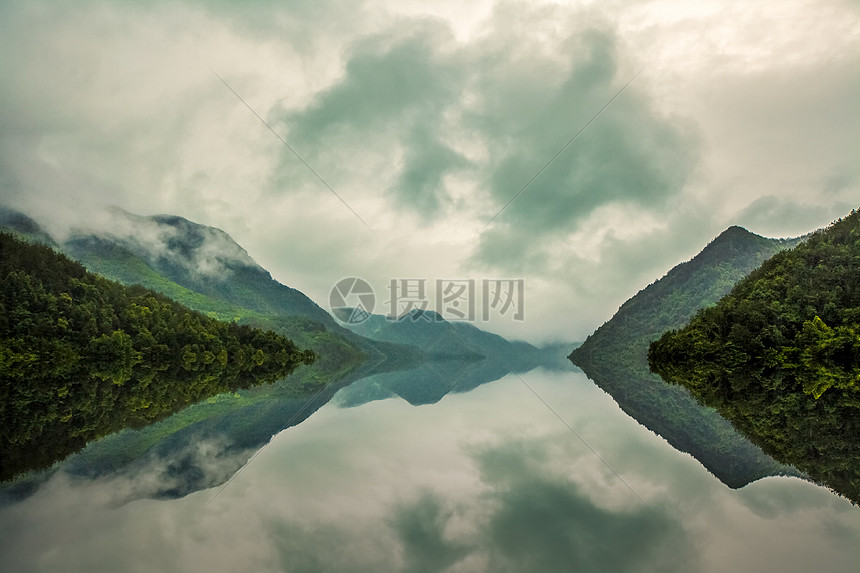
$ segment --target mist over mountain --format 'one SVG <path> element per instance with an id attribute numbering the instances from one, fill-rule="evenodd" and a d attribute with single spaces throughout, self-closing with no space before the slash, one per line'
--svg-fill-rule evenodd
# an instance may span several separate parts
<path id="1" fill-rule="evenodd" d="M 182 269 L 190 275 L 205 279 L 223 280 L 229 277 L 233 270 L 249 267 L 268 275 L 224 230 L 195 223 L 176 215 L 139 216 L 115 207 L 108 210 L 111 220 L 108 230 L 93 233 L 113 240 L 146 259 L 148 263 L 171 268 Z"/>
<path id="2" fill-rule="evenodd" d="M 78 230 L 71 233 L 69 238 L 63 242 L 63 248 L 93 271 L 122 280 L 135 280 L 129 271 L 130 258 L 136 258 L 165 278 L 191 290 L 258 312 L 283 316 L 303 316 L 328 326 L 336 326 L 331 316 L 300 291 L 275 281 L 269 272 L 257 264 L 240 245 L 222 230 L 192 222 L 182 217 L 171 215 L 139 216 L 114 208 L 108 212 L 113 219 L 100 230 Z"/>
<path id="3" fill-rule="evenodd" d="M 40 224 L 25 214 L 7 209 L 3 217 L 10 225 L 7 229 L 28 240 L 46 243 L 80 262 L 91 271 L 128 285 L 138 284 L 161 293 L 211 317 L 277 331 L 316 353 L 320 357 L 315 367 L 331 374 L 343 368 L 352 368 L 367 360 L 386 369 L 407 366 L 419 358 L 420 353 L 414 349 L 364 338 L 342 327 L 324 310 L 302 292 L 277 281 L 224 231 L 171 215 L 139 216 L 115 207 L 93 213 L 87 225 L 65 230 L 60 238 L 51 237 Z"/>
<path id="4" fill-rule="evenodd" d="M 27 215 L 18 211 L 0 205 L 0 228 L 33 242 L 39 242 L 56 248 L 59 246 L 43 227 L 33 219 Z"/>

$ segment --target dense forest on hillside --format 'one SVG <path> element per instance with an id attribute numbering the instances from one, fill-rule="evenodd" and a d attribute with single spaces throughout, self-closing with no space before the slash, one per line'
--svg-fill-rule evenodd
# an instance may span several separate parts
<path id="1" fill-rule="evenodd" d="M 84 446 L 88 441 L 125 427 L 138 427 L 169 415 L 187 405 L 213 395 L 276 380 L 292 372 L 299 364 L 313 362 L 314 353 L 299 350 L 290 340 L 272 332 L 219 321 L 190 310 L 164 296 L 139 286 L 126 287 L 86 271 L 83 267 L 43 245 L 26 243 L 9 234 L 0 234 L 0 480 L 25 470 L 45 467 Z"/>
<path id="2" fill-rule="evenodd" d="M 405 360 L 416 361 L 415 353 L 401 347 L 367 341 L 339 327 L 330 316 L 299 291 L 278 283 L 263 269 L 225 232 L 177 217 L 167 216 L 138 216 L 116 208 L 109 210 L 117 229 L 134 229 L 136 232 L 120 231 L 118 236 L 77 230 L 59 244 L 34 220 L 25 214 L 0 206 L 0 227 L 30 242 L 47 244 L 82 264 L 90 271 L 126 285 L 141 285 L 212 318 L 276 332 L 292 340 L 301 347 L 311 349 L 317 356 L 309 376 L 320 381 L 330 380 L 332 374 L 346 367 L 357 367 L 367 361 L 378 363 L 384 360 L 388 369 Z M 219 266 L 219 273 L 207 272 L 205 278 L 193 269 L 213 271 L 207 265 Z"/>
<path id="3" fill-rule="evenodd" d="M 763 453 L 713 410 L 697 403 L 685 388 L 667 384 L 649 371 L 647 357 L 648 345 L 668 329 L 681 327 L 703 306 L 712 305 L 730 290 L 734 284 L 772 255 L 797 243 L 798 239 L 784 240 L 761 237 L 739 227 L 730 227 L 711 242 L 694 258 L 671 269 L 666 275 L 645 288 L 623 304 L 614 316 L 571 353 L 570 358 L 599 386 L 613 396 L 623 410 L 643 424 L 663 437 L 677 449 L 691 454 L 728 486 L 738 487 L 767 475 L 791 473 L 793 469 L 775 462 Z"/>
<path id="4" fill-rule="evenodd" d="M 669 331 L 651 345 L 649 355 L 650 367 L 667 381 L 686 386 L 702 403 L 712 406 L 776 458 L 793 465 L 856 502 L 860 501 L 860 213 L 854 211 L 847 217 L 818 232 L 792 250 L 779 253 L 742 281 L 714 307 L 703 309 L 682 329 Z"/>
<path id="5" fill-rule="evenodd" d="M 194 223 L 179 217 L 163 216 L 142 217 L 114 209 L 118 225 L 128 222 L 164 240 L 155 247 L 132 236 L 116 237 L 78 232 L 61 245 L 62 250 L 90 270 L 126 285 L 140 284 L 211 317 L 276 332 L 289 338 L 304 348 L 311 348 L 319 356 L 313 368 L 321 380 L 346 367 L 357 367 L 366 361 L 392 362 L 406 354 L 414 361 L 414 352 L 391 345 L 371 343 L 342 328 L 322 309 L 301 292 L 278 282 L 264 269 L 255 263 L 229 235 L 218 229 Z M 214 259 L 222 266 L 220 273 L 202 275 L 197 271 L 201 260 L 207 263 Z M 38 237 L 30 230 L 28 235 Z"/>

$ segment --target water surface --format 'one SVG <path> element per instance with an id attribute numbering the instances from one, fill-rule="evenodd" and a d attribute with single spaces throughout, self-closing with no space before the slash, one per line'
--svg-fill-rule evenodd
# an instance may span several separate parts
<path id="1" fill-rule="evenodd" d="M 622 412 L 611 398 L 580 373 L 538 369 L 518 376 L 512 374 L 465 392 L 444 394 L 433 403 L 414 406 L 389 388 L 409 386 L 408 380 L 360 381 L 342 390 L 303 423 L 278 433 L 227 485 L 200 490 L 178 499 L 135 499 L 134 491 L 145 491 L 164 476 L 162 459 L 128 472 L 83 479 L 59 470 L 32 496 L 0 507 L 0 571 L 208 571 L 310 572 L 315 571 L 536 571 L 704 571 L 854 571 L 860 555 L 860 510 L 825 489 L 796 478 L 766 478 L 736 491 L 725 487 L 689 455 L 682 454 Z M 528 383 L 563 420 L 564 424 L 524 385 Z M 198 443 L 202 458 L 218 444 Z M 209 471 L 218 472 L 218 457 L 213 455 Z"/>

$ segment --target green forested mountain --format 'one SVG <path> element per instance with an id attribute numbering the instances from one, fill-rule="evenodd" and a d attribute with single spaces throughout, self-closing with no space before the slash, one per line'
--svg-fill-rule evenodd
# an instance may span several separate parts
<path id="1" fill-rule="evenodd" d="M 37 222 L 28 216 L 18 211 L 0 205 L 0 230 L 6 231 L 31 242 L 43 243 L 59 250 L 59 246 L 54 240 Z"/>
<path id="2" fill-rule="evenodd" d="M 127 285 L 140 284 L 211 317 L 276 332 L 293 340 L 301 347 L 312 349 L 317 357 L 312 365 L 271 385 L 251 387 L 203 401 L 153 426 L 116 434 L 87 448 L 75 467 L 84 472 L 100 472 L 131 468 L 136 457 L 157 455 L 172 458 L 192 436 L 214 438 L 230 452 L 239 450 L 234 469 L 241 466 L 241 452 L 253 444 L 259 447 L 280 430 L 305 418 L 331 397 L 338 388 L 373 371 L 384 371 L 412 366 L 422 358 L 418 351 L 401 345 L 367 340 L 337 325 L 331 317 L 301 293 L 276 282 L 252 260 L 226 233 L 183 220 L 174 225 L 157 222 L 171 217 L 137 217 L 116 209 L 112 211 L 114 234 L 77 233 L 61 245 L 35 221 L 22 213 L 0 207 L 0 227 L 28 241 L 50 245 L 72 256 L 77 254 L 90 269 Z M 188 487 L 208 487 L 215 484 L 194 479 L 200 469 L 186 463 L 175 477 Z M 237 285 L 235 269 L 248 266 L 261 282 Z M 173 276 L 186 283 L 178 284 L 151 266 L 149 262 L 161 269 L 174 269 Z M 239 299 L 253 302 L 254 310 L 229 301 Z M 48 455 L 43 462 L 31 463 L 26 467 L 40 467 L 52 461 Z M 297 412 L 285 415 L 292 406 Z M 71 451 L 86 441 L 79 440 Z M 220 283 L 216 289 L 209 283 Z"/>
<path id="3" fill-rule="evenodd" d="M 311 363 L 314 354 L 300 350 L 289 340 L 272 332 L 219 321 L 190 310 L 160 294 L 138 286 L 126 287 L 86 271 L 83 266 L 41 244 L 32 244 L 0 232 L 0 471 L 0 478 L 7 478 L 23 470 L 41 468 L 82 447 L 88 441 L 124 427 L 137 427 L 163 417 L 187 405 L 213 395 L 264 382 L 272 382 L 291 372 L 299 363 Z"/>
<path id="4" fill-rule="evenodd" d="M 336 325 L 330 316 L 301 293 L 274 281 L 268 273 L 249 268 L 239 273 L 247 282 L 249 274 L 255 274 L 264 286 L 244 285 L 236 282 L 236 273 L 227 271 L 206 280 L 187 271 L 173 273 L 173 277 L 183 282 L 173 280 L 152 266 L 143 256 L 132 251 L 118 241 L 93 235 L 78 236 L 62 245 L 64 251 L 93 271 L 128 285 L 139 284 L 163 294 L 210 317 L 247 324 L 255 327 L 273 330 L 314 351 L 327 364 L 336 362 L 335 369 L 367 359 L 368 355 L 378 351 Z M 182 254 L 164 250 L 159 267 L 178 268 Z M 253 308 L 244 307 L 235 300 L 257 301 Z M 297 309 L 306 308 L 308 302 L 315 310 L 304 313 Z M 299 302 L 298 306 L 282 302 L 294 298 Z M 309 318 L 310 314 L 323 320 Z M 301 296 L 293 297 L 294 292 Z M 266 298 L 273 293 L 274 297 Z"/>
<path id="5" fill-rule="evenodd" d="M 165 295 L 212 318 L 273 330 L 316 352 L 314 364 L 270 385 L 258 386 L 204 400 L 161 422 L 133 431 L 124 431 L 92 444 L 63 467 L 64 471 L 87 472 L 134 471 L 135 461 L 150 456 L 181 458 L 189 440 L 210 439 L 225 446 L 224 455 L 236 457 L 233 471 L 241 466 L 244 449 L 261 446 L 281 429 L 301 421 L 329 399 L 337 389 L 369 374 L 413 367 L 433 356 L 468 356 L 462 363 L 424 364 L 424 376 L 414 379 L 408 388 L 395 387 L 395 391 L 415 401 L 437 401 L 445 392 L 462 390 L 505 374 L 510 369 L 521 371 L 539 364 L 534 347 L 524 343 L 512 343 L 469 325 L 431 324 L 421 321 L 402 325 L 403 333 L 365 338 L 340 326 L 331 317 L 302 294 L 274 281 L 226 233 L 172 216 L 138 217 L 117 209 L 111 213 L 111 232 L 78 232 L 62 243 L 56 242 L 40 225 L 22 213 L 0 209 L 0 225 L 27 239 L 48 244 L 85 263 L 88 269 L 128 285 L 140 284 Z M 199 479 L 199 468 L 190 462 L 175 467 L 174 478 L 183 485 L 157 495 L 181 495 L 198 487 L 208 487 L 221 482 Z M 444 376 L 449 384 L 443 388 L 433 376 Z M 504 357 L 492 364 L 479 356 Z"/>
<path id="6" fill-rule="evenodd" d="M 330 373 L 366 360 L 394 362 L 414 359 L 414 352 L 401 347 L 369 341 L 339 326 L 330 315 L 301 292 L 278 282 L 224 231 L 171 215 L 139 216 L 114 207 L 109 211 L 111 231 L 77 231 L 60 243 L 55 242 L 36 222 L 24 214 L 0 208 L 0 226 L 34 241 L 53 245 L 94 272 L 127 285 L 139 284 L 163 294 L 211 317 L 273 330 L 314 351 L 320 357 L 315 366 Z"/>
<path id="7" fill-rule="evenodd" d="M 860 501 L 860 213 L 853 212 L 791 250 L 777 254 L 743 280 L 715 306 L 701 310 L 684 329 L 669 331 L 651 345 L 649 356 L 652 369 L 668 381 L 685 386 L 703 403 L 715 408 L 772 456 L 805 471 L 810 477 L 825 484 L 856 502 Z"/>
<path id="8" fill-rule="evenodd" d="M 712 305 L 738 281 L 775 253 L 796 244 L 798 240 L 781 240 L 764 238 L 739 227 L 730 227 L 708 245 L 694 258 L 673 268 L 664 277 L 642 290 L 622 305 L 614 316 L 571 353 L 570 359 L 598 385 L 612 396 L 624 411 L 664 438 L 678 450 L 690 453 L 723 482 L 733 487 L 738 487 L 767 475 L 793 471 L 766 456 L 712 409 L 700 406 L 683 387 L 665 384 L 659 377 L 649 372 L 647 357 L 649 343 L 668 329 L 682 326 L 703 306 Z"/>
<path id="9" fill-rule="evenodd" d="M 304 317 L 328 326 L 335 324 L 331 316 L 300 291 L 275 281 L 268 271 L 259 266 L 226 232 L 172 215 L 138 216 L 116 208 L 110 210 L 113 230 L 95 233 L 84 231 L 75 234 L 63 243 L 63 250 L 90 269 L 123 282 L 140 280 L 143 269 L 133 267 L 144 265 L 157 275 L 201 295 L 251 311 L 268 315 Z"/>

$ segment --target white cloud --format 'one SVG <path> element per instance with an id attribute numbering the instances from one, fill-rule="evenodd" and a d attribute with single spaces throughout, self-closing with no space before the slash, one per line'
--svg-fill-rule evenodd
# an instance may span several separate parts
<path id="1" fill-rule="evenodd" d="M 489 328 L 517 338 L 581 340 L 625 299 L 700 248 L 726 227 L 739 222 L 762 234 L 793 235 L 827 223 L 860 200 L 858 133 L 860 11 L 853 3 L 795 1 L 750 5 L 714 0 L 696 3 L 656 0 L 649 2 L 445 3 L 256 3 L 251 10 L 227 3 L 9 3 L 0 8 L 0 69 L 7 79 L 0 92 L 0 193 L 5 204 L 28 211 L 58 230 L 87 221 L 94 208 L 111 203 L 140 214 L 171 213 L 226 230 L 276 277 L 324 303 L 331 285 L 342 276 L 361 275 L 380 289 L 392 278 L 424 275 L 427 279 L 522 274 L 529 283 L 527 324 L 492 323 Z M 484 233 L 486 222 L 642 64 L 645 71 Z M 375 229 L 371 233 L 211 74 L 211 66 Z M 600 36 L 612 44 L 605 61 L 610 80 L 572 82 L 577 69 L 588 71 Z M 637 169 L 651 173 L 642 194 L 593 190 L 594 185 L 628 186 Z M 333 128 L 315 132 L 312 114 L 332 109 L 337 94 L 342 113 Z M 413 72 L 433 82 L 420 86 Z"/>

